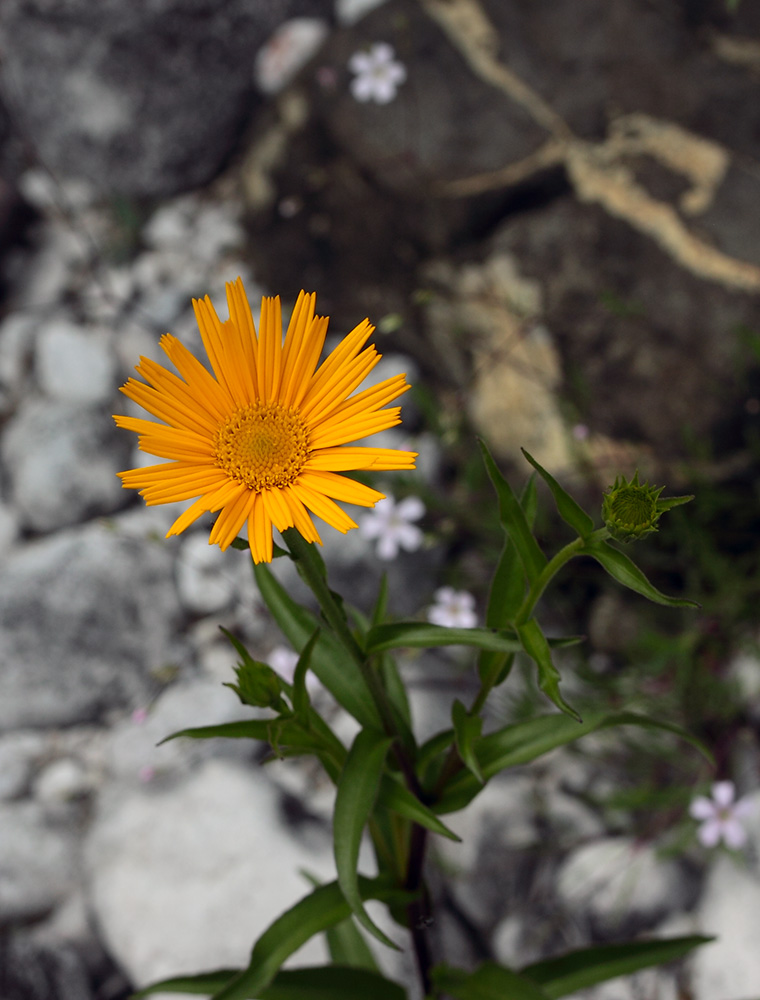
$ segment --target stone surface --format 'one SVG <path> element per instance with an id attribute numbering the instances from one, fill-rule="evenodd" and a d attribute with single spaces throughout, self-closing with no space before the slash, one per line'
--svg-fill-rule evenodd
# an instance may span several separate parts
<path id="1" fill-rule="evenodd" d="M 561 359 L 564 382 L 572 402 L 577 404 L 589 426 L 616 439 L 633 439 L 651 444 L 664 461 L 688 448 L 689 435 L 705 434 L 736 410 L 738 388 L 734 332 L 743 324 L 754 325 L 760 316 L 760 300 L 699 279 L 625 223 L 611 218 L 599 209 L 565 200 L 517 218 L 498 232 L 493 245 L 519 258 L 522 274 L 542 282 L 544 307 L 540 318 L 551 331 Z M 559 251 L 568 233 L 573 233 L 573 252 Z M 678 393 L 668 390 L 677 383 Z M 607 248 L 600 257 L 598 247 Z"/>
<path id="2" fill-rule="evenodd" d="M 171 576 L 171 553 L 152 543 L 119 538 L 100 525 L 64 532 L 11 553 L 0 570 L 0 705 L 0 730 L 24 726 L 65 725 L 98 717 L 107 710 L 146 700 L 151 674 L 174 660 L 179 651 L 174 637 L 180 614 Z"/>
<path id="3" fill-rule="evenodd" d="M 44 810 L 39 804 L 30 802 L 0 803 L 0 827 L 2 834 L 0 841 L 0 920 L 5 924 L 18 921 L 35 919 L 51 910 L 73 889 L 78 875 L 74 830 L 60 829 L 48 824 Z"/>
<path id="4" fill-rule="evenodd" d="M 242 706 L 234 692 L 217 681 L 193 679 L 176 683 L 163 692 L 151 703 L 138 706 L 130 715 L 112 726 L 108 733 L 103 750 L 103 761 L 111 776 L 132 784 L 147 783 L 154 779 L 191 770 L 210 755 L 242 756 L 251 755 L 254 744 L 242 741 L 199 740 L 180 739 L 162 743 L 170 735 L 187 728 L 218 724 L 252 717 L 255 713 L 248 707 Z M 233 654 L 228 656 L 226 681 L 234 681 Z"/>
<path id="5" fill-rule="evenodd" d="M 207 182 L 218 170 L 238 140 L 253 96 L 251 70 L 255 53 L 281 21 L 300 14 L 320 16 L 330 11 L 330 0 L 235 0 L 221 8 L 211 0 L 143 0 L 125 5 L 113 0 L 93 8 L 86 0 L 68 0 L 64 6 L 11 0 L 4 5 L 0 39 L 8 57 L 3 63 L 4 92 L 28 139 L 35 145 L 48 168 L 65 177 L 86 178 L 98 193 L 147 196 L 164 195 Z"/>
<path id="6" fill-rule="evenodd" d="M 593 925 L 610 931 L 622 926 L 651 925 L 676 905 L 687 903 L 687 892 L 683 875 L 675 862 L 658 859 L 654 848 L 648 845 L 639 845 L 630 837 L 608 837 L 579 846 L 564 859 L 557 876 L 557 894 L 569 911 L 588 913 Z"/>
<path id="7" fill-rule="evenodd" d="M 760 865 L 757 860 L 760 847 L 760 791 L 746 796 L 754 805 L 754 813 L 742 822 L 750 836 L 750 857 L 718 856 L 708 874 L 697 912 L 697 922 L 701 933 L 716 936 L 716 942 L 697 950 L 692 960 L 692 978 L 695 1000 L 710 1000 L 716 996 L 747 997 L 760 992 L 760 961 L 755 938 L 756 916 L 760 908 Z"/>
<path id="8" fill-rule="evenodd" d="M 45 752 L 47 742 L 43 733 L 21 730 L 0 735 L 0 802 L 19 798 L 28 793 L 34 768 Z"/>
<path id="9" fill-rule="evenodd" d="M 265 775 L 229 762 L 211 761 L 175 788 L 115 793 L 103 800 L 86 849 L 91 903 L 108 948 L 137 986 L 170 974 L 245 964 L 252 943 L 276 916 L 310 890 L 298 871 L 301 867 L 326 880 L 332 877 L 333 864 L 326 834 L 320 849 L 312 849 L 282 829 L 278 815 L 277 795 Z M 322 954 L 317 941 L 306 949 L 313 960 Z"/>
<path id="10" fill-rule="evenodd" d="M 45 394 L 57 400 L 82 404 L 93 404 L 106 402 L 114 395 L 116 379 L 116 358 L 112 351 L 106 330 L 84 329 L 63 319 L 42 325 L 37 337 L 36 350 L 36 371 L 39 384 Z"/>
<path id="11" fill-rule="evenodd" d="M 36 531 L 48 531 L 73 525 L 91 516 L 110 513 L 125 505 L 128 497 L 115 473 L 125 467 L 130 443 L 118 432 L 105 409 L 84 407 L 71 403 L 54 403 L 35 397 L 25 401 L 9 422 L 2 440 L 1 454 L 8 470 L 11 500 L 17 509 L 21 526 Z"/>

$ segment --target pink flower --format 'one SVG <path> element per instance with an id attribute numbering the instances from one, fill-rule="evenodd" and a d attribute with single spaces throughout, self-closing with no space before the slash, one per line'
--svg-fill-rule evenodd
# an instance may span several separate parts
<path id="1" fill-rule="evenodd" d="M 377 502 L 373 510 L 362 518 L 360 525 L 360 533 L 367 539 L 377 539 L 377 555 L 384 560 L 390 560 L 396 557 L 400 547 L 411 552 L 419 548 L 423 539 L 423 534 L 419 527 L 410 523 L 424 516 L 425 508 L 419 497 L 409 496 L 398 503 L 391 497 L 387 497 Z"/>
<path id="2" fill-rule="evenodd" d="M 475 600 L 472 594 L 465 591 L 457 591 L 449 587 L 443 587 L 435 591 L 435 604 L 428 609 L 428 619 L 432 624 L 455 628 L 474 628 L 477 624 L 477 617 L 475 609 Z"/>
<path id="3" fill-rule="evenodd" d="M 739 849 L 747 842 L 747 832 L 740 821 L 753 811 L 753 804 L 745 799 L 735 800 L 735 787 L 733 781 L 721 781 L 713 784 L 710 798 L 699 796 L 692 801 L 690 808 L 690 816 L 701 822 L 697 834 L 700 844 L 709 848 L 715 847 L 722 839 L 729 848 Z"/>
<path id="4" fill-rule="evenodd" d="M 405 81 L 407 74 L 405 66 L 395 60 L 395 53 L 393 47 L 386 43 L 374 43 L 368 51 L 360 51 L 351 56 L 348 65 L 352 73 L 356 74 L 350 85 L 351 91 L 356 100 L 363 102 L 374 101 L 379 104 L 389 103 L 395 98 L 398 87 Z"/>

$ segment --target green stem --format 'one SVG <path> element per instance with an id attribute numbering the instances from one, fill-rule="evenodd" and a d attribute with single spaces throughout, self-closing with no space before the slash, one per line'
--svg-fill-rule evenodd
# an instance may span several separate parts
<path id="1" fill-rule="evenodd" d="M 423 793 L 412 762 L 404 749 L 402 737 L 397 726 L 391 704 L 381 680 L 351 631 L 340 606 L 327 583 L 323 563 L 312 543 L 308 543 L 294 527 L 283 532 L 283 537 L 302 577 L 314 594 L 328 624 L 357 665 L 373 698 L 386 734 L 394 739 L 393 750 L 410 791 L 423 801 Z M 423 881 L 423 873 L 427 831 L 416 823 L 411 826 L 409 851 L 404 882 L 405 887 L 419 893 L 419 898 L 406 908 L 420 978 L 425 995 L 430 991 L 430 970 L 432 962 L 426 934 L 427 904 Z"/>
<path id="2" fill-rule="evenodd" d="M 348 625 L 344 615 L 324 576 L 322 562 L 312 543 L 307 542 L 295 527 L 283 531 L 283 537 L 295 561 L 302 577 L 315 595 L 326 621 L 356 664 L 372 696 L 386 734 L 395 738 L 399 736 L 391 707 L 381 680 L 371 666 Z"/>
<path id="3" fill-rule="evenodd" d="M 517 626 L 525 624 L 529 620 L 536 605 L 552 579 L 566 563 L 576 556 L 582 553 L 588 541 L 599 540 L 609 537 L 609 532 L 605 527 L 596 531 L 587 539 L 577 538 L 558 551 L 547 564 L 533 583 L 514 619 L 510 624 Z M 449 781 L 464 765 L 459 756 L 455 745 L 452 744 L 436 784 L 436 794 L 439 794 Z M 488 677 L 482 679 L 479 691 L 468 712 L 471 717 L 477 715 L 483 707 L 498 675 L 501 671 L 503 664 L 497 664 Z"/>

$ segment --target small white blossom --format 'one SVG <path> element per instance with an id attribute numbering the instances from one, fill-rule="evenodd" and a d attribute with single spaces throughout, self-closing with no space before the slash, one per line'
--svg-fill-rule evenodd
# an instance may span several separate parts
<path id="1" fill-rule="evenodd" d="M 458 591 L 448 587 L 438 588 L 434 594 L 435 602 L 428 610 L 427 618 L 433 624 L 457 628 L 472 628 L 477 626 L 477 617 L 475 609 L 475 600 L 472 594 L 465 591 Z"/>
<path id="2" fill-rule="evenodd" d="M 360 51 L 351 56 L 348 65 L 352 73 L 356 74 L 350 85 L 351 91 L 356 100 L 363 102 L 373 101 L 379 104 L 387 104 L 395 98 L 398 87 L 406 80 L 407 74 L 405 66 L 400 62 L 396 61 L 393 47 L 386 43 L 374 43 L 368 51 Z"/>
<path id="3" fill-rule="evenodd" d="M 420 528 L 410 522 L 421 519 L 425 512 L 425 507 L 418 497 L 410 496 L 397 503 L 392 497 L 387 497 L 377 502 L 373 510 L 363 517 L 360 523 L 360 532 L 366 539 L 377 539 L 377 555 L 384 560 L 390 560 L 396 557 L 400 548 L 410 552 L 414 551 L 422 545 L 423 534 Z"/>
<path id="4" fill-rule="evenodd" d="M 710 798 L 699 796 L 692 801 L 690 808 L 690 815 L 701 823 L 697 832 L 698 839 L 703 846 L 710 848 L 715 847 L 722 839 L 729 848 L 739 849 L 747 842 L 747 832 L 740 821 L 752 812 L 753 804 L 745 799 L 735 800 L 735 787 L 733 781 L 721 781 L 713 784 Z"/>

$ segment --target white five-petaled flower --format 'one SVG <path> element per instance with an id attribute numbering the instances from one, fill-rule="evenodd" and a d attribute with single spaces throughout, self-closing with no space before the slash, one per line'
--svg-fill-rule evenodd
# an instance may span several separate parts
<path id="1" fill-rule="evenodd" d="M 752 812 L 753 804 L 745 799 L 736 800 L 734 783 L 728 780 L 713 783 L 711 797 L 697 796 L 690 805 L 690 815 L 701 823 L 696 834 L 701 844 L 707 848 L 715 847 L 722 839 L 729 848 L 739 849 L 746 843 L 747 833 L 741 821 Z"/>
<path id="2" fill-rule="evenodd" d="M 472 628 L 477 626 L 477 617 L 475 609 L 475 600 L 472 594 L 465 591 L 458 591 L 447 586 L 436 590 L 434 596 L 435 602 L 428 610 L 427 618 L 433 624 L 456 628 Z"/>
<path id="3" fill-rule="evenodd" d="M 424 536 L 421 529 L 412 523 L 424 516 L 425 508 L 419 497 L 409 496 L 397 503 L 392 497 L 388 496 L 377 502 L 373 510 L 361 519 L 360 530 L 364 537 L 370 539 L 377 539 L 377 554 L 381 559 L 390 560 L 396 557 L 400 548 L 410 552 L 414 551 L 420 547 Z"/>
<path id="4" fill-rule="evenodd" d="M 363 102 L 373 101 L 379 104 L 387 104 L 395 98 L 398 87 L 406 80 L 407 74 L 405 66 L 395 59 L 394 47 L 386 43 L 374 43 L 368 51 L 360 51 L 353 54 L 348 63 L 349 69 L 356 75 L 349 87 L 356 100 Z"/>

